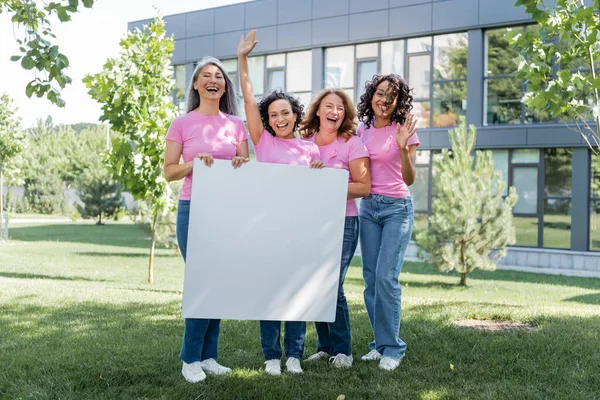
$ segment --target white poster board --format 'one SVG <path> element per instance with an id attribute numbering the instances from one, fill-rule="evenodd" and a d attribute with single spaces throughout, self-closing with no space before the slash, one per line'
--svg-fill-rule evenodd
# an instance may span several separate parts
<path id="1" fill-rule="evenodd" d="M 183 318 L 197 318 L 333 322 L 335 318 L 347 191 L 348 171 L 327 168 L 318 170 L 297 166 L 251 162 L 233 170 L 230 161 L 218 160 L 209 168 L 196 158 L 194 169 L 183 296 L 182 313 Z"/>

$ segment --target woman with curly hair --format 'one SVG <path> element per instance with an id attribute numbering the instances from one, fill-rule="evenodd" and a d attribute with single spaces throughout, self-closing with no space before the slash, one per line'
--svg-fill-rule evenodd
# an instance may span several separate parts
<path id="1" fill-rule="evenodd" d="M 333 323 L 315 322 L 318 339 L 317 352 L 309 357 L 307 362 L 330 357 L 334 366 L 341 368 L 351 367 L 353 360 L 352 354 L 350 322 L 347 302 L 344 294 L 343 285 L 346 273 L 358 243 L 358 212 L 354 199 L 369 195 L 371 185 L 369 167 L 369 155 L 363 143 L 356 135 L 355 111 L 351 98 L 342 89 L 326 89 L 319 94 L 312 103 L 305 118 L 301 124 L 300 129 L 304 138 L 318 145 L 321 158 L 327 167 L 349 170 L 348 196 L 344 229 L 342 253 L 335 320 Z"/>
<path id="2" fill-rule="evenodd" d="M 257 161 L 262 162 L 308 166 L 312 168 L 323 168 L 324 164 L 320 160 L 318 147 L 313 143 L 297 138 L 295 133 L 303 114 L 303 107 L 297 99 L 279 90 L 271 92 L 257 104 L 253 94 L 252 84 L 249 75 L 248 56 L 258 42 L 255 40 L 256 31 L 252 30 L 245 39 L 242 35 L 238 49 L 239 76 L 244 101 L 249 133 L 255 148 Z M 265 372 L 272 375 L 279 375 L 281 371 L 280 361 L 282 354 L 280 342 L 281 330 L 281 321 L 260 321 L 261 341 L 262 348 L 265 358 Z M 300 362 L 303 353 L 306 329 L 306 321 L 286 321 L 284 345 L 287 360 L 286 366 L 289 373 L 303 373 Z"/>
<path id="3" fill-rule="evenodd" d="M 413 99 L 408 86 L 399 75 L 391 74 L 382 76 L 376 75 L 366 85 L 366 92 L 361 96 L 358 108 L 358 118 L 362 122 L 357 132 L 370 153 L 372 183 L 370 195 L 361 201 L 359 214 L 363 275 L 365 283 L 364 298 L 375 340 L 369 344 L 370 352 L 363 356 L 361 360 L 380 360 L 379 367 L 385 370 L 395 370 L 406 352 L 406 344 L 399 337 L 401 309 L 401 287 L 398 280 L 413 227 L 413 205 L 408 187 L 415 182 L 415 168 L 416 148 L 420 143 L 416 133 L 416 121 L 410 113 Z"/>

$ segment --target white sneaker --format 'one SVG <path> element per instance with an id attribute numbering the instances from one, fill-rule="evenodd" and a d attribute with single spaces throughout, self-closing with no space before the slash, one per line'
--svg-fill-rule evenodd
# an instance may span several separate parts
<path id="1" fill-rule="evenodd" d="M 329 358 L 331 357 L 330 354 L 327 353 L 323 351 L 320 351 L 308 357 L 305 361 L 312 361 Z"/>
<path id="2" fill-rule="evenodd" d="M 183 361 L 182 373 L 183 377 L 190 383 L 195 383 L 203 381 L 206 379 L 206 375 L 200 364 L 200 362 L 196 362 L 188 364 Z"/>
<path id="3" fill-rule="evenodd" d="M 400 363 L 400 359 L 394 359 L 390 357 L 385 356 L 383 357 L 382 357 L 379 364 L 379 368 L 389 371 L 395 370 L 399 365 Z"/>
<path id="4" fill-rule="evenodd" d="M 370 361 L 379 360 L 383 357 L 382 356 L 377 350 L 374 349 L 365 355 L 361 357 L 361 360 L 366 361 Z"/>
<path id="5" fill-rule="evenodd" d="M 353 357 L 352 355 L 348 356 L 344 354 L 340 353 L 340 354 L 330 358 L 332 365 L 338 368 L 350 368 L 352 365 L 353 361 Z"/>
<path id="6" fill-rule="evenodd" d="M 205 360 L 200 362 L 200 365 L 206 374 L 213 375 L 221 375 L 229 373 L 232 371 L 231 369 L 218 364 L 216 360 L 212 358 Z"/>
<path id="7" fill-rule="evenodd" d="M 273 359 L 265 362 L 265 373 L 276 376 L 281 374 L 281 370 L 280 361 L 279 359 Z"/>
<path id="8" fill-rule="evenodd" d="M 286 364 L 287 371 L 294 374 L 298 374 L 303 373 L 303 371 L 300 364 L 300 360 L 299 359 L 294 357 L 291 357 L 287 359 Z"/>

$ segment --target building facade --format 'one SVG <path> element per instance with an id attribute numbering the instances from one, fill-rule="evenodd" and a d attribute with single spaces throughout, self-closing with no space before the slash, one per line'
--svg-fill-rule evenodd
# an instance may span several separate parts
<path id="1" fill-rule="evenodd" d="M 413 113 L 420 118 L 420 145 L 417 158 L 417 180 L 411 188 L 416 210 L 415 225 L 425 228 L 433 197 L 432 176 L 435 161 L 443 148 L 449 147 L 447 130 L 463 121 L 478 128 L 477 148 L 491 150 L 496 165 L 510 186 L 515 186 L 520 197 L 513 211 L 518 240 L 502 263 L 517 266 L 600 271 L 600 155 L 594 154 L 573 122 L 529 110 L 519 101 L 527 83 L 510 76 L 517 69 L 514 60 L 519 52 L 510 47 L 504 35 L 507 29 L 536 29 L 522 7 L 515 9 L 513 0 L 258 0 L 250 2 L 165 17 L 168 32 L 175 37 L 174 65 L 177 90 L 173 97 L 182 110 L 187 84 L 197 61 L 208 55 L 219 57 L 233 78 L 237 76 L 237 47 L 241 35 L 256 28 L 258 44 L 249 60 L 255 95 L 259 97 L 277 86 L 297 95 L 306 106 L 314 93 L 326 87 L 343 87 L 356 102 L 364 89 L 364 83 L 377 73 L 399 73 L 414 91 Z M 129 29 L 140 28 L 151 20 L 130 22 Z"/>

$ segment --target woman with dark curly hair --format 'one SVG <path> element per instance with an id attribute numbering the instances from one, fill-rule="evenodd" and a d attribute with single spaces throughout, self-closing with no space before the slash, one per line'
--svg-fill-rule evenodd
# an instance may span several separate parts
<path id="1" fill-rule="evenodd" d="M 306 359 L 311 361 L 330 357 L 333 365 L 339 368 L 347 368 L 352 366 L 353 359 L 352 355 L 350 321 L 347 302 L 344 294 L 343 285 L 346 273 L 358 243 L 358 212 L 354 199 L 369 195 L 370 191 L 369 155 L 363 143 L 356 135 L 355 110 L 351 99 L 342 89 L 326 89 L 319 94 L 312 103 L 307 114 L 300 127 L 303 137 L 318 145 L 321 158 L 327 167 L 344 169 L 349 171 L 348 196 L 344 229 L 342 253 L 335 320 L 331 323 L 315 322 L 318 339 L 317 352 Z"/>
<path id="2" fill-rule="evenodd" d="M 324 164 L 320 160 L 318 147 L 313 143 L 297 138 L 295 133 L 303 114 L 303 107 L 297 99 L 279 90 L 271 92 L 257 104 L 253 94 L 252 84 L 249 75 L 248 56 L 258 42 L 255 40 L 256 31 L 252 30 L 245 39 L 242 35 L 238 49 L 239 76 L 244 100 L 248 129 L 255 148 L 257 160 L 261 162 L 298 165 L 308 166 L 312 168 L 323 168 Z M 280 342 L 281 332 L 281 321 L 260 321 L 261 341 L 262 348 L 265 358 L 265 372 L 272 375 L 279 375 L 281 371 L 280 361 L 282 354 Z M 306 322 L 300 321 L 286 321 L 284 345 L 287 359 L 286 364 L 289 373 L 303 373 L 300 362 L 303 353 L 306 329 Z"/>
<path id="3" fill-rule="evenodd" d="M 363 356 L 361 360 L 380 360 L 379 367 L 385 370 L 395 370 L 406 352 L 406 345 L 399 337 L 401 306 L 401 287 L 398 280 L 413 227 L 413 206 L 408 186 L 415 182 L 415 168 L 416 148 L 420 143 L 416 134 L 416 121 L 410 113 L 413 99 L 408 86 L 399 75 L 374 76 L 366 85 L 366 92 L 361 96 L 358 108 L 358 118 L 362 122 L 358 129 L 358 136 L 362 139 L 370 154 L 372 183 L 370 195 L 361 201 L 359 216 L 363 275 L 365 283 L 364 298 L 375 340 L 369 344 L 370 352 Z"/>

